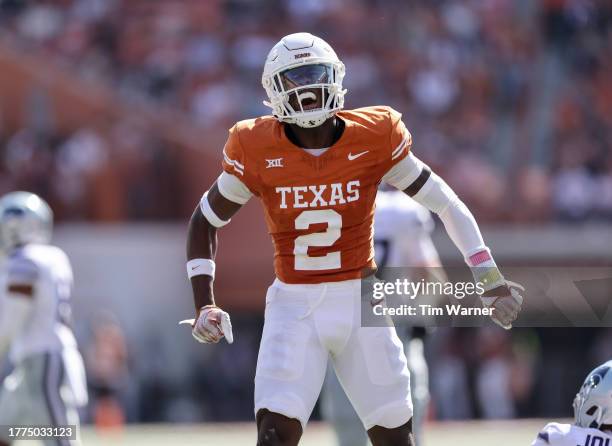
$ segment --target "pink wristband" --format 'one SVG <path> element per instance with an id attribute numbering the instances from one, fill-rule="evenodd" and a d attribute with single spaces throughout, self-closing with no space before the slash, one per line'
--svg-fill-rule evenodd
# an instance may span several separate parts
<path id="1" fill-rule="evenodd" d="M 470 265 L 473 266 L 477 266 L 488 261 L 492 260 L 492 258 L 488 250 L 484 249 L 486 250 L 480 251 L 470 256 L 468 260 Z"/>

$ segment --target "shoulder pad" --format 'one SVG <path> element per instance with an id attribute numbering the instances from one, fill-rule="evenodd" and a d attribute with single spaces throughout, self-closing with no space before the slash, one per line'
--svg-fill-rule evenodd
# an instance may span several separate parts
<path id="1" fill-rule="evenodd" d="M 259 148 L 265 148 L 278 143 L 280 139 L 283 128 L 280 124 L 277 119 L 272 116 L 265 116 L 257 118 L 245 120 L 237 122 L 234 127 L 229 131 L 235 133 L 239 139 L 242 146 L 246 153 L 250 152 Z"/>

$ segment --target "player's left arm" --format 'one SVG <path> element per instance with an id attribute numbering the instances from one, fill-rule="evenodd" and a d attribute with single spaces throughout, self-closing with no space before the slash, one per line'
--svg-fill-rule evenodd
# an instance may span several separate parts
<path id="1" fill-rule="evenodd" d="M 482 235 L 474 217 L 470 211 L 443 179 L 436 174 L 425 164 L 410 152 L 411 136 L 399 118 L 392 131 L 392 140 L 400 141 L 397 151 L 403 142 L 405 147 L 383 178 L 384 181 L 398 188 L 428 209 L 438 215 L 451 239 L 460 251 L 473 273 L 475 280 L 483 285 L 484 291 L 481 297 L 483 304 L 494 308 L 492 319 L 499 325 L 506 329 L 510 329 L 520 310 L 523 299 L 520 293 L 522 286 L 506 281 L 499 270 L 488 247 L 484 243 Z"/>
<path id="2" fill-rule="evenodd" d="M 9 266 L 8 277 L 6 288 L 2 292 L 2 301 L 0 305 L 0 360 L 4 357 L 9 348 L 11 343 L 14 338 L 24 327 L 32 310 L 35 293 L 35 283 L 38 277 L 38 269 L 33 263 L 27 260 L 21 260 L 13 263 Z"/>

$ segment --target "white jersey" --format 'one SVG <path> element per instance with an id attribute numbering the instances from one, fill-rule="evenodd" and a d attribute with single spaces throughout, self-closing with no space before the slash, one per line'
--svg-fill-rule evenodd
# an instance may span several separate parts
<path id="1" fill-rule="evenodd" d="M 612 446 L 612 434 L 595 429 L 589 428 L 585 428 L 570 424 L 550 423 L 542 429 L 532 444 L 532 446 Z"/>
<path id="2" fill-rule="evenodd" d="M 12 251 L 3 264 L 0 276 L 0 311 L 2 311 L 2 302 L 6 297 L 7 284 L 29 285 L 33 286 L 32 309 L 24 326 L 12 339 L 10 351 L 10 358 L 13 363 L 17 363 L 29 356 L 38 353 L 62 351 L 67 347 L 76 347 L 76 342 L 71 330 L 62 320 L 69 314 L 69 303 L 73 282 L 72 270 L 68 258 L 62 250 L 56 247 L 47 245 L 30 244 Z"/>
<path id="3" fill-rule="evenodd" d="M 377 191 L 374 230 L 376 261 L 379 268 L 409 266 L 429 266 L 438 262 L 438 255 L 431 240 L 431 233 L 434 228 L 434 223 L 429 211 L 400 191 Z"/>

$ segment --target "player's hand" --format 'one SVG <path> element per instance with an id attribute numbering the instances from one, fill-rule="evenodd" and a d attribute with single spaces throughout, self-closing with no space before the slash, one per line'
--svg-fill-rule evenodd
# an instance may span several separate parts
<path id="1" fill-rule="evenodd" d="M 207 305 L 200 309 L 197 319 L 193 319 L 181 321 L 180 323 L 190 323 L 192 327 L 192 335 L 199 343 L 218 343 L 224 336 L 229 344 L 233 343 L 233 337 L 231 321 L 228 313 L 213 305 Z"/>
<path id="2" fill-rule="evenodd" d="M 493 313 L 490 318 L 497 324 L 507 330 L 511 329 L 513 321 L 517 318 L 522 306 L 523 300 L 522 293 L 525 291 L 523 285 L 505 280 L 505 284 L 496 287 L 485 292 L 481 297 L 484 307 L 493 308 Z"/>

